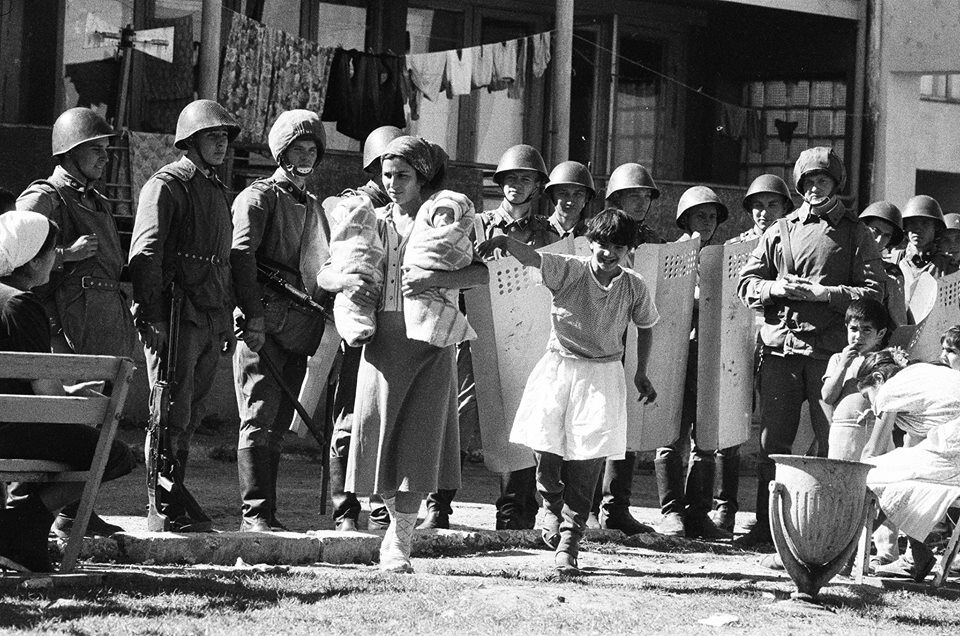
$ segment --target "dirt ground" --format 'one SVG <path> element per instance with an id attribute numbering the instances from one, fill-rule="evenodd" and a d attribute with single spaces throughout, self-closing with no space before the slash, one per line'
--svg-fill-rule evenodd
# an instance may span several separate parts
<path id="1" fill-rule="evenodd" d="M 0 632 L 115 634 L 345 633 L 372 629 L 382 633 L 495 634 L 561 633 L 769 634 L 948 634 L 960 631 L 960 585 L 955 578 L 938 591 L 899 580 L 870 578 L 861 586 L 838 576 L 821 592 L 821 610 L 800 606 L 788 600 L 794 585 L 784 573 L 761 566 L 759 553 L 739 551 L 726 543 L 689 542 L 684 546 L 655 550 L 627 543 L 585 543 L 580 559 L 582 577 L 559 577 L 552 568 L 552 551 L 516 549 L 470 555 L 414 559 L 415 576 L 383 575 L 372 565 L 271 566 L 111 566 L 103 587 L 12 592 L 0 588 Z M 198 436 L 187 482 L 221 529 L 234 529 L 238 523 L 239 500 L 235 463 L 229 461 L 235 442 L 229 430 Z M 332 519 L 319 516 L 319 462 L 315 444 L 291 439 L 281 467 L 279 516 L 294 531 L 332 527 Z M 479 464 L 467 462 L 452 521 L 455 527 L 493 529 L 497 480 Z M 132 475 L 103 487 L 97 509 L 107 517 L 120 516 L 130 530 L 141 523 L 145 503 L 143 466 Z M 634 480 L 634 514 L 648 523 L 657 521 L 655 478 L 642 470 Z M 741 501 L 750 509 L 756 481 L 748 475 L 741 484 Z M 121 435 L 133 445 L 143 438 L 139 431 L 127 429 Z M 738 518 L 738 532 L 754 515 L 747 510 Z"/>

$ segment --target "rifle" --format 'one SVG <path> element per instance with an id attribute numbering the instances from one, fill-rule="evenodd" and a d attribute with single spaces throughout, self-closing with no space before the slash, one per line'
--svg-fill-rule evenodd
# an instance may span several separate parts
<path id="1" fill-rule="evenodd" d="M 329 453 L 326 442 L 325 431 L 318 428 L 310 415 L 299 401 L 298 397 L 284 381 L 282 374 L 276 364 L 262 348 L 258 353 L 260 360 L 264 362 L 267 369 L 277 383 L 281 390 L 294 407 L 321 448 L 321 488 L 320 515 L 326 515 L 326 503 L 329 481 L 327 460 Z"/>
<path id="2" fill-rule="evenodd" d="M 273 289 L 293 302 L 320 315 L 326 320 L 333 321 L 329 308 L 317 302 L 308 294 L 285 280 L 276 269 L 262 263 L 258 259 L 257 266 L 257 275 L 258 281 Z"/>
<path id="3" fill-rule="evenodd" d="M 150 411 L 145 444 L 146 448 L 148 509 L 147 519 L 148 531 L 155 532 L 177 531 L 182 532 L 207 532 L 212 530 L 212 521 L 205 513 L 183 483 L 183 468 L 170 445 L 169 426 L 169 413 L 175 385 L 172 379 L 175 375 L 179 334 L 180 316 L 184 294 L 171 283 L 170 290 L 171 303 L 169 329 L 165 352 L 166 360 L 159 365 L 157 382 L 152 386 L 149 404 Z"/>

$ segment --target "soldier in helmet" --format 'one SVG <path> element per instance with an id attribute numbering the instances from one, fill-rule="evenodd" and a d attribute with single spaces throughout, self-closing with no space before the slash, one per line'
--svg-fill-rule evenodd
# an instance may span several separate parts
<path id="1" fill-rule="evenodd" d="M 322 304 L 326 293 L 316 287 L 316 275 L 327 256 L 329 235 L 324 214 L 315 196 L 306 190 L 306 180 L 320 162 L 327 140 L 318 114 L 307 110 L 292 110 L 281 113 L 268 134 L 268 145 L 278 167 L 272 176 L 255 181 L 238 195 L 233 204 L 233 245 L 230 258 L 239 316 L 240 338 L 233 360 L 240 424 L 237 458 L 242 501 L 241 531 L 266 532 L 285 529 L 276 518 L 276 488 L 283 436 L 293 416 L 293 405 L 281 390 L 280 383 L 295 390 L 303 383 L 308 356 L 317 350 L 324 327 L 323 318 L 304 310 L 279 293 L 261 285 L 257 279 L 258 265 L 268 268 Z"/>
<path id="2" fill-rule="evenodd" d="M 218 357 L 232 355 L 236 342 L 232 322 L 233 294 L 230 266 L 232 223 L 226 189 L 215 170 L 225 161 L 228 145 L 241 130 L 231 115 L 216 102 L 201 99 L 188 104 L 179 115 L 174 145 L 185 152 L 184 157 L 159 169 L 142 188 L 134 227 L 129 260 L 134 297 L 134 321 L 145 349 L 149 381 L 153 387 L 162 368 L 174 386 L 169 416 L 169 450 L 173 455 L 182 482 L 193 433 L 203 417 L 206 401 L 214 379 Z M 158 507 L 170 520 L 174 530 L 187 531 L 208 526 L 208 519 L 192 519 L 177 502 L 160 501 Z M 177 327 L 176 366 L 166 370 L 166 350 L 171 327 Z M 171 292 L 181 306 L 178 325 L 170 325 Z"/>
<path id="3" fill-rule="evenodd" d="M 939 253 L 937 249 L 937 239 L 946 228 L 944 217 L 940 204 L 932 197 L 925 195 L 917 195 L 908 200 L 902 211 L 903 229 L 907 244 L 901 249 L 892 250 L 891 260 L 898 263 L 904 275 L 908 303 L 913 284 L 922 273 L 926 272 L 938 279 L 950 271 L 949 258 Z"/>
<path id="4" fill-rule="evenodd" d="M 803 151 L 794 166 L 794 184 L 805 203 L 765 232 L 740 274 L 738 293 L 745 305 L 764 312 L 764 323 L 761 328 L 762 354 L 760 369 L 761 452 L 758 459 L 757 524 L 737 542 L 744 547 L 770 544 L 768 486 L 774 474 L 774 463 L 768 456 L 777 453 L 790 453 L 797 432 L 802 404 L 807 401 L 820 455 L 827 456 L 830 412 L 820 396 L 828 359 L 847 345 L 844 314 L 851 300 L 867 297 L 881 300 L 882 263 L 877 245 L 866 226 L 844 207 L 838 196 L 846 176 L 842 161 L 830 148 L 816 147 Z"/>
<path id="5" fill-rule="evenodd" d="M 52 153 L 58 164 L 49 178 L 31 183 L 16 202 L 16 209 L 41 213 L 55 222 L 61 229 L 51 282 L 38 290 L 51 322 L 51 337 L 55 351 L 80 354 L 127 356 L 132 355 L 136 342 L 128 301 L 121 291 L 119 280 L 125 260 L 111 205 L 97 189 L 108 160 L 108 144 L 115 131 L 97 114 L 88 108 L 72 108 L 61 114 L 54 123 L 52 135 Z M 61 512 L 53 526 L 55 532 L 64 539 L 69 536 L 77 506 L 73 504 Z M 87 529 L 87 535 L 108 535 L 123 530 L 93 514 Z"/>
<path id="6" fill-rule="evenodd" d="M 645 221 L 653 202 L 660 196 L 660 192 L 648 170 L 639 163 L 626 163 L 619 166 L 613 171 L 607 184 L 606 195 L 607 204 L 623 210 L 637 224 L 638 238 L 638 245 L 648 243 L 661 244 L 665 242 L 654 229 L 647 225 Z"/>
<path id="7" fill-rule="evenodd" d="M 949 260 L 947 274 L 960 270 L 960 214 L 954 213 L 946 213 L 944 217 L 945 228 L 938 240 L 937 248 L 940 254 Z"/>
<path id="8" fill-rule="evenodd" d="M 698 341 L 698 301 L 695 300 L 686 371 L 681 426 L 678 437 L 672 444 L 656 449 L 655 466 L 662 516 L 658 531 L 669 536 L 685 536 L 693 538 L 719 539 L 730 538 L 731 533 L 717 527 L 708 515 L 712 507 L 715 464 L 714 457 L 715 449 L 707 449 L 698 445 L 696 415 L 697 395 Z M 699 237 L 701 249 L 712 241 L 718 226 L 728 218 L 728 209 L 712 189 L 704 186 L 694 186 L 685 191 L 678 202 L 676 221 L 678 227 L 686 233 L 678 241 Z M 685 484 L 683 476 L 683 462 L 679 452 L 688 436 L 691 443 L 691 453 Z"/>
<path id="9" fill-rule="evenodd" d="M 583 217 L 586 205 L 592 200 L 596 193 L 593 177 L 585 165 L 574 161 L 567 161 L 559 164 L 551 171 L 548 182 L 545 187 L 545 192 L 553 207 L 553 212 L 548 221 L 553 230 L 562 238 L 569 236 L 577 237 L 586 234 L 586 223 Z"/>
<path id="10" fill-rule="evenodd" d="M 745 241 L 760 237 L 768 228 L 793 209 L 793 202 L 786 184 L 780 177 L 772 174 L 763 174 L 752 181 L 742 201 L 743 208 L 750 213 L 754 224 L 750 229 L 740 234 L 735 240 Z"/>
<path id="11" fill-rule="evenodd" d="M 351 436 L 357 376 L 363 348 L 349 347 L 343 344 L 339 374 L 334 391 L 334 403 L 333 407 L 334 429 L 331 437 L 329 470 L 331 496 L 334 508 L 335 529 L 339 531 L 356 531 L 361 505 L 356 495 L 344 490 Z M 344 190 L 336 200 L 328 199 L 324 204 L 329 216 L 334 214 L 341 199 L 350 196 L 367 196 L 375 209 L 389 204 L 390 200 L 383 188 L 381 178 L 381 156 L 390 142 L 405 134 L 396 126 L 382 126 L 372 131 L 366 138 L 363 145 L 363 171 L 370 176 L 370 181 L 352 190 Z M 378 495 L 370 495 L 369 529 L 386 529 L 390 522 L 389 513 Z"/>
<path id="12" fill-rule="evenodd" d="M 867 206 L 859 216 L 873 236 L 882 255 L 889 254 L 889 248 L 899 245 L 904 236 L 901 212 L 896 206 L 887 201 L 876 201 Z M 903 271 L 893 259 L 884 258 L 883 266 L 886 276 L 881 279 L 883 286 L 882 295 L 893 325 L 895 326 L 909 324 L 905 294 Z"/>
<path id="13" fill-rule="evenodd" d="M 540 152 L 530 145 L 520 144 L 508 148 L 500 158 L 493 178 L 505 196 L 496 210 L 476 214 L 484 235 L 475 238 L 481 243 L 498 235 L 505 235 L 538 249 L 559 240 L 559 235 L 545 218 L 535 213 L 534 203 L 542 184 L 548 181 L 546 166 Z M 500 496 L 497 500 L 496 529 L 530 529 L 534 527 L 539 506 L 536 497 L 536 478 L 535 467 L 500 474 Z M 468 343 L 464 343 L 458 356 L 458 365 L 460 369 L 461 401 L 475 401 L 472 365 Z M 500 257 L 498 250 L 493 256 Z"/>

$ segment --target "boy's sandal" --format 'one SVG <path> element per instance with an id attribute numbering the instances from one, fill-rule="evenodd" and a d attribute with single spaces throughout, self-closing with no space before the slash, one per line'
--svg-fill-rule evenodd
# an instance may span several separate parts
<path id="1" fill-rule="evenodd" d="M 543 528 L 541 531 L 541 537 L 546 546 L 555 551 L 559 545 L 561 539 L 560 534 L 550 529 Z"/>

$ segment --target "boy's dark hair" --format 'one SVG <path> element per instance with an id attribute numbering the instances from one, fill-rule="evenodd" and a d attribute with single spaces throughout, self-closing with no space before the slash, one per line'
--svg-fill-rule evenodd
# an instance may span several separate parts
<path id="1" fill-rule="evenodd" d="M 635 222 L 626 215 L 622 210 L 615 208 L 607 208 L 588 220 L 585 236 L 588 240 L 603 244 L 609 244 L 621 246 L 636 247 L 636 236 L 637 232 Z"/>
<path id="2" fill-rule="evenodd" d="M 886 342 L 892 334 L 892 327 L 890 315 L 885 305 L 878 301 L 868 298 L 862 298 L 853 301 L 849 304 L 845 314 L 844 324 L 848 325 L 852 320 L 856 320 L 867 323 L 878 330 L 886 328 L 887 332 L 881 344 L 882 346 L 886 346 Z"/>
<path id="3" fill-rule="evenodd" d="M 6 188 L 0 186 L 0 215 L 4 212 L 15 210 L 15 204 L 17 198 L 15 194 Z"/>
<path id="4" fill-rule="evenodd" d="M 960 325 L 954 325 L 942 334 L 940 340 L 941 346 L 946 345 L 952 348 L 956 349 L 960 348 Z"/>

